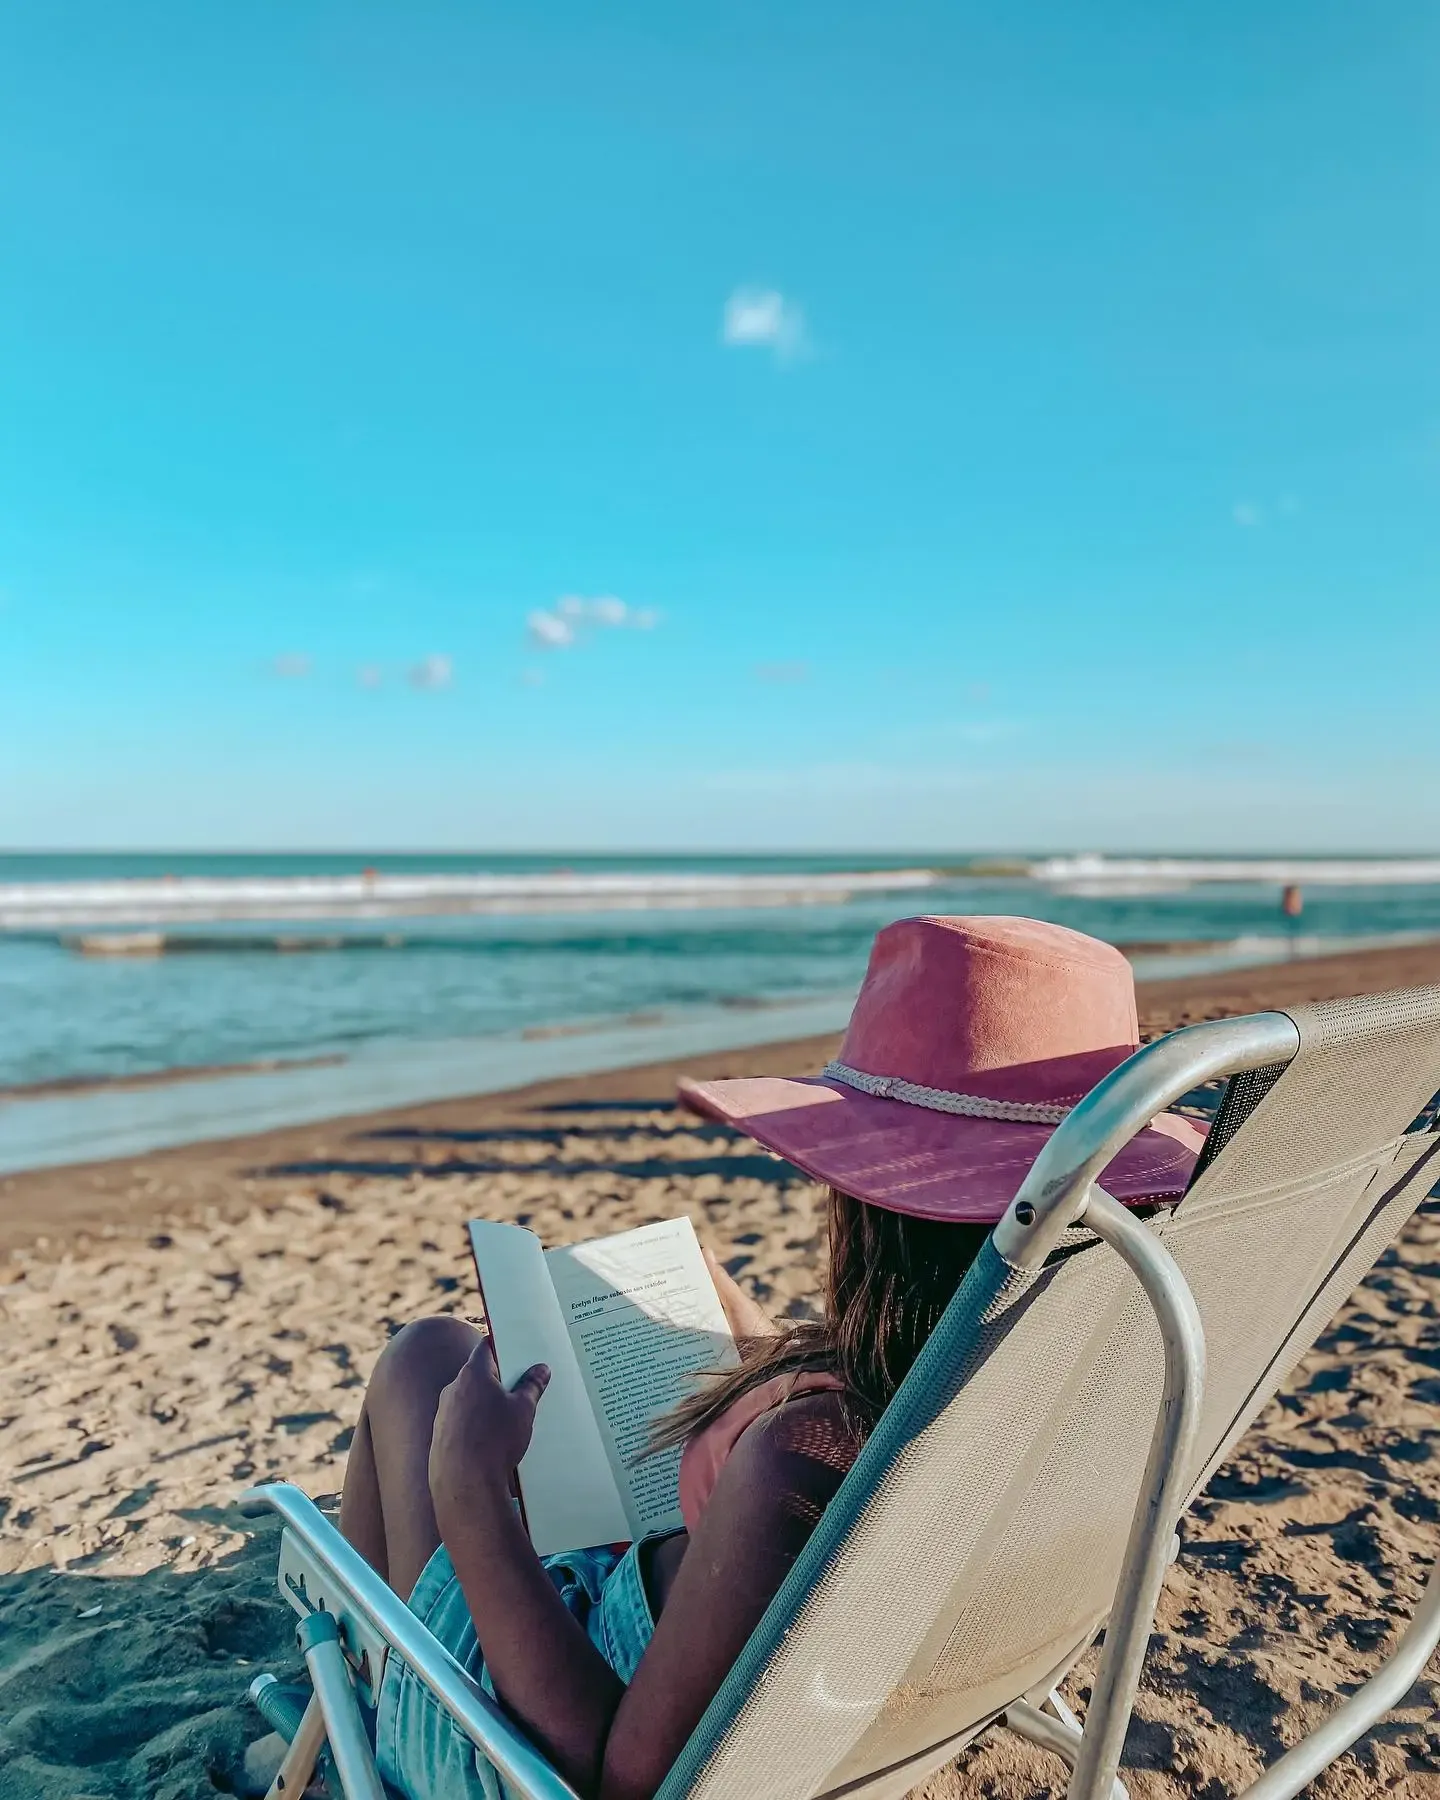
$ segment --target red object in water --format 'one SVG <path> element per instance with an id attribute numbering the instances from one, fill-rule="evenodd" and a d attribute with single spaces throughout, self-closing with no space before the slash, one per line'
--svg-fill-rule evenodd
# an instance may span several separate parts
<path id="1" fill-rule="evenodd" d="M 1281 901 L 1281 909 L 1284 916 L 1290 919 L 1298 919 L 1303 913 L 1304 901 L 1302 888 L 1297 884 L 1288 884 L 1283 890 Z"/>

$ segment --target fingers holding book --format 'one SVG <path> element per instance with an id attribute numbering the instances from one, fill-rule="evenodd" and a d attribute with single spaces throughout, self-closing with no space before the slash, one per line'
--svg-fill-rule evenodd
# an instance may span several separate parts
<path id="1" fill-rule="evenodd" d="M 739 1342 L 778 1335 L 781 1329 L 758 1303 L 740 1287 L 711 1249 L 704 1247 L 703 1255 L 734 1338 Z"/>
<path id="2" fill-rule="evenodd" d="M 430 1448 L 429 1483 L 437 1520 L 444 1536 L 447 1519 L 466 1514 L 491 1501 L 509 1504 L 514 1472 L 529 1446 L 538 1406 L 550 1379 L 550 1369 L 542 1363 L 528 1368 L 508 1391 L 499 1380 L 488 1340 L 480 1342 L 440 1398 Z"/>
<path id="3" fill-rule="evenodd" d="M 680 1216 L 584 1243 L 544 1248 L 532 1231 L 494 1220 L 471 1220 L 467 1226 L 502 1379 L 517 1382 L 540 1362 L 554 1371 L 518 1474 L 524 1520 L 534 1548 L 543 1555 L 583 1546 L 631 1541 L 683 1527 L 678 1491 L 678 1451 L 649 1454 L 654 1424 L 694 1391 L 697 1382 L 737 1361 L 734 1332 L 689 1217 Z M 758 1309 L 744 1315 L 748 1326 L 764 1320 Z M 743 1307 L 747 1298 L 734 1287 L 732 1299 Z"/>

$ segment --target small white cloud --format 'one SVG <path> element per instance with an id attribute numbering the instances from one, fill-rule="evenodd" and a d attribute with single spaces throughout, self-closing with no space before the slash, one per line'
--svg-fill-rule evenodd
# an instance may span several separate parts
<path id="1" fill-rule="evenodd" d="M 306 678 L 312 673 L 313 667 L 312 659 L 308 654 L 298 653 L 286 653 L 274 657 L 270 665 L 271 671 L 277 678 L 288 680 Z"/>
<path id="2" fill-rule="evenodd" d="M 531 613 L 527 620 L 527 631 L 532 644 L 538 649 L 561 649 L 570 647 L 575 641 L 575 628 L 558 608 L 554 613 L 538 610 Z M 561 609 L 567 603 L 561 601 Z"/>
<path id="3" fill-rule="evenodd" d="M 379 688 L 383 681 L 383 671 L 380 665 L 374 664 L 366 664 L 359 667 L 356 673 L 357 682 L 363 689 L 372 690 Z"/>
<path id="4" fill-rule="evenodd" d="M 453 660 L 447 655 L 433 654 L 424 658 L 407 671 L 407 680 L 412 687 L 422 690 L 437 690 L 447 688 L 453 683 Z"/>
<path id="5" fill-rule="evenodd" d="M 1252 501 L 1242 501 L 1235 504 L 1232 510 L 1232 515 L 1235 523 L 1242 528 L 1252 528 L 1261 524 L 1263 520 L 1262 508 Z"/>
<path id="6" fill-rule="evenodd" d="M 743 286 L 732 292 L 724 307 L 720 339 L 725 345 L 738 348 L 757 347 L 771 349 L 778 360 L 788 360 L 802 353 L 808 346 L 805 316 L 800 306 L 777 290 Z"/>
<path id="7" fill-rule="evenodd" d="M 633 609 L 616 596 L 591 597 L 568 595 L 556 600 L 553 609 L 532 611 L 527 618 L 527 634 L 533 647 L 543 650 L 567 649 L 580 642 L 593 630 L 654 629 L 661 616 L 655 609 Z"/>
<path id="8" fill-rule="evenodd" d="M 761 663 L 755 666 L 753 673 L 758 682 L 774 685 L 794 685 L 807 681 L 810 673 L 809 665 L 803 661 Z"/>

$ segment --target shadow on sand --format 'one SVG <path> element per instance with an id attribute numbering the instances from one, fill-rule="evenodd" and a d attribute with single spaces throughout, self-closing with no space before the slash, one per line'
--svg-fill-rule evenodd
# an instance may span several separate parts
<path id="1" fill-rule="evenodd" d="M 273 1588 L 279 1523 L 245 1519 L 231 1507 L 222 1520 L 249 1535 L 243 1547 L 205 1569 L 107 1576 L 102 1562 L 85 1571 L 44 1569 L 0 1576 L 0 1787 L 8 1800 L 188 1800 L 234 1792 L 245 1745 L 264 1731 L 246 1696 L 249 1682 L 265 1668 L 292 1679 L 298 1669 L 292 1614 Z M 196 1522 L 213 1521 L 215 1509 L 205 1507 Z"/>
<path id="2" fill-rule="evenodd" d="M 514 1160 L 452 1157 L 433 1161 L 398 1158 L 321 1158 L 266 1165 L 244 1171 L 248 1176 L 258 1178 L 308 1178 L 334 1176 L 389 1178 L 507 1175 L 608 1176 L 639 1179 L 667 1179 L 713 1175 L 726 1179 L 747 1178 L 778 1186 L 794 1185 L 808 1179 L 788 1165 L 765 1153 L 686 1159 L 663 1157 L 630 1161 L 615 1160 L 591 1161 L 552 1158 L 528 1162 Z"/>

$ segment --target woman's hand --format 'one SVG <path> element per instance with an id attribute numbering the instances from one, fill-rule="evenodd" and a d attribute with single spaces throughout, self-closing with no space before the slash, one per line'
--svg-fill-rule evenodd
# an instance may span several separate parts
<path id="1" fill-rule="evenodd" d="M 739 1341 L 779 1335 L 780 1329 L 759 1304 L 739 1286 L 710 1249 L 704 1248 L 703 1254 L 733 1335 Z"/>
<path id="2" fill-rule="evenodd" d="M 551 1375 L 542 1364 L 528 1369 L 509 1392 L 501 1385 L 486 1341 L 478 1346 L 440 1397 L 431 1440 L 428 1474 L 436 1525 L 457 1577 L 496 1694 L 579 1794 L 596 1795 L 607 1734 L 625 1688 L 551 1583 L 509 1493 L 512 1472 L 530 1446 L 536 1411 Z"/>
<path id="3" fill-rule="evenodd" d="M 539 1364 L 526 1371 L 509 1392 L 500 1384 L 488 1340 L 478 1345 L 440 1398 L 433 1429 L 428 1468 L 431 1497 L 442 1537 L 447 1537 L 450 1523 L 472 1516 L 477 1509 L 498 1503 L 508 1507 L 513 1472 L 530 1444 L 536 1410 L 551 1376 L 548 1368 Z"/>

